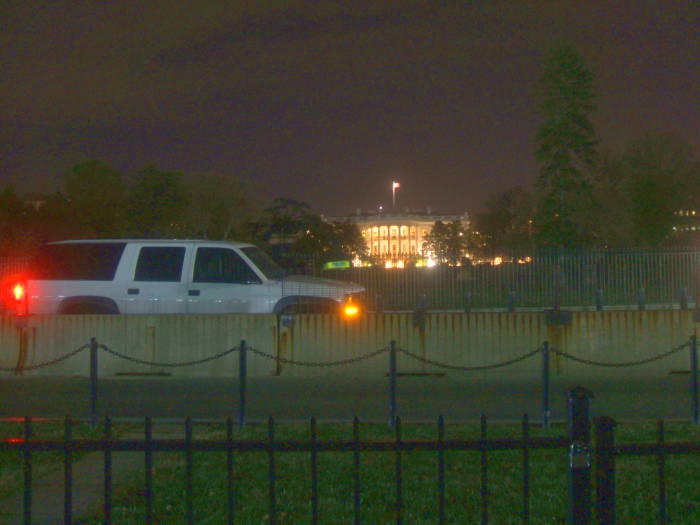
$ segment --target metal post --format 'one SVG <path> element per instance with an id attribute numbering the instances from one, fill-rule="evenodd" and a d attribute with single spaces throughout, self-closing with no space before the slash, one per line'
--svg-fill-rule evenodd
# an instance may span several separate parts
<path id="1" fill-rule="evenodd" d="M 376 304 L 376 312 L 379 313 L 383 313 L 384 308 L 383 301 L 383 296 L 380 294 L 376 294 L 375 300 Z"/>
<path id="2" fill-rule="evenodd" d="M 602 289 L 598 288 L 597 290 L 596 288 L 596 310 L 598 311 L 602 311 L 603 309 L 603 293 Z"/>
<path id="3" fill-rule="evenodd" d="M 544 341 L 542 349 L 542 419 L 543 427 L 547 428 L 549 427 L 550 413 L 550 388 L 549 381 L 550 377 L 549 372 L 549 341 Z"/>
<path id="4" fill-rule="evenodd" d="M 596 498 L 596 511 L 597 523 L 601 525 L 611 525 L 615 523 L 615 475 L 614 430 L 615 422 L 611 417 L 601 417 L 596 419 L 595 424 L 596 443 L 595 454 Z"/>
<path id="5" fill-rule="evenodd" d="M 516 295 L 515 291 L 511 290 L 509 293 L 508 298 L 508 312 L 512 313 L 515 312 L 516 302 Z"/>
<path id="6" fill-rule="evenodd" d="M 691 389 L 691 420 L 694 425 L 698 425 L 698 369 L 697 346 L 697 336 L 693 335 L 690 339 L 691 343 L 690 348 L 690 369 L 691 381 L 690 385 Z"/>
<path id="7" fill-rule="evenodd" d="M 688 308 L 688 292 L 687 288 L 682 288 L 681 292 L 680 303 L 680 309 L 683 310 L 687 310 Z"/>
<path id="8" fill-rule="evenodd" d="M 592 393 L 588 390 L 580 386 L 568 391 L 567 407 L 570 448 L 569 455 L 569 525 L 591 525 L 591 481 L 589 404 Z"/>
<path id="9" fill-rule="evenodd" d="M 396 344 L 394 340 L 391 340 L 389 348 L 389 396 L 390 414 L 389 425 L 394 426 L 396 419 L 397 412 L 396 401 Z"/>
<path id="10" fill-rule="evenodd" d="M 246 404 L 246 389 L 247 367 L 247 349 L 245 340 L 241 340 L 239 352 L 239 395 L 238 418 L 239 429 L 242 429 L 245 424 Z"/>
<path id="11" fill-rule="evenodd" d="M 558 279 L 554 287 L 553 305 L 553 309 L 556 313 L 560 310 L 561 304 L 561 291 L 559 281 L 558 283 Z"/>
<path id="12" fill-rule="evenodd" d="M 96 422 L 97 401 L 98 393 L 98 344 L 96 338 L 92 336 L 90 343 L 90 424 L 89 422 L 91 428 L 95 428 Z"/>
<path id="13" fill-rule="evenodd" d="M 640 288 L 639 290 L 638 299 L 638 310 L 640 311 L 644 311 L 646 306 L 646 292 L 644 288 Z"/>
<path id="14" fill-rule="evenodd" d="M 470 313 L 472 308 L 472 296 L 471 292 L 465 292 L 464 295 L 464 303 L 463 305 L 465 314 L 466 313 Z"/>

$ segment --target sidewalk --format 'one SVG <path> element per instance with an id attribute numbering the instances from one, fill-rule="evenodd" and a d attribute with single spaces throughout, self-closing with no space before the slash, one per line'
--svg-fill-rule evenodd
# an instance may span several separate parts
<path id="1" fill-rule="evenodd" d="M 74 522 L 78 523 L 92 515 L 101 515 L 103 511 L 104 497 L 104 452 L 91 452 L 73 463 L 72 504 L 72 514 Z M 64 524 L 64 473 L 62 462 L 55 471 L 39 479 L 34 472 L 32 496 L 32 524 L 41 525 Z M 144 452 L 123 452 L 112 453 L 112 495 L 128 479 L 144 467 Z M 23 503 L 23 491 L 19 490 L 16 494 L 0 502 L 0 525 L 10 525 L 22 523 L 24 518 Z M 176 438 L 184 438 L 182 431 L 176 432 L 171 428 L 159 429 L 154 425 L 153 439 Z M 119 437 L 121 439 L 143 439 L 144 434 L 131 432 Z M 16 482 L 21 486 L 21 476 Z"/>

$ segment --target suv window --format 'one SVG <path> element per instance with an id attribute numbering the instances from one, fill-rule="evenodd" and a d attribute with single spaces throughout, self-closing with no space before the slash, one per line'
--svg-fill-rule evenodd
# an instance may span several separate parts
<path id="1" fill-rule="evenodd" d="M 285 270 L 279 266 L 264 252 L 257 247 L 243 247 L 241 249 L 244 253 L 257 267 L 270 280 L 281 279 L 285 276 Z"/>
<path id="2" fill-rule="evenodd" d="M 136 281 L 169 282 L 179 282 L 181 278 L 185 249 L 184 247 L 143 247 L 140 251 L 137 263 L 134 279 Z"/>
<path id="3" fill-rule="evenodd" d="M 126 243 L 86 243 L 50 244 L 43 246 L 32 262 L 31 278 L 39 280 L 72 280 L 109 281 L 113 280 L 120 259 Z"/>
<path id="4" fill-rule="evenodd" d="M 194 268 L 193 282 L 208 283 L 253 283 L 260 284 L 261 280 L 242 258 L 233 250 L 222 248 L 198 248 Z"/>

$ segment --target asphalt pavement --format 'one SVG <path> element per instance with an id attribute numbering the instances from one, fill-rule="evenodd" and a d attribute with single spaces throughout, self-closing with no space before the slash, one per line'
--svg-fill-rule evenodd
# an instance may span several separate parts
<path id="1" fill-rule="evenodd" d="M 485 374 L 459 374 L 398 377 L 396 385 L 396 412 L 405 421 L 434 421 L 440 415 L 451 421 L 477 420 L 483 412 L 491 420 L 519 420 L 526 412 L 533 421 L 540 420 L 543 408 L 543 389 L 539 377 L 502 373 Z M 350 421 L 356 414 L 362 421 L 387 421 L 389 417 L 390 393 L 388 377 L 368 379 L 329 376 L 317 378 L 267 377 L 247 378 L 246 411 L 248 421 L 261 421 L 273 416 L 277 421 L 304 420 L 314 416 L 321 421 Z M 188 416 L 203 420 L 237 417 L 239 404 L 239 383 L 237 379 L 206 378 L 139 377 L 135 378 L 103 378 L 98 383 L 97 411 L 98 417 L 182 419 Z M 549 400 L 552 420 L 564 420 L 566 413 L 566 391 L 575 386 L 582 386 L 592 391 L 594 397 L 591 403 L 592 415 L 606 415 L 619 419 L 688 419 L 692 410 L 689 374 L 667 374 L 659 377 L 631 376 L 625 371 L 610 374 L 582 377 L 551 376 Z M 0 377 L 0 417 L 88 417 L 90 404 L 89 379 L 80 377 L 46 377 L 36 378 Z"/>

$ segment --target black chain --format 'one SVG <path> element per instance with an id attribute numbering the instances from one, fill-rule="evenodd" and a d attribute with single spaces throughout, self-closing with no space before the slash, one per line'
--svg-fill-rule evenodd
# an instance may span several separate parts
<path id="1" fill-rule="evenodd" d="M 219 353 L 202 359 L 192 361 L 171 363 L 156 362 L 139 359 L 122 354 L 102 344 L 98 347 L 122 359 L 136 363 L 153 366 L 162 367 L 181 367 L 200 364 L 215 360 L 233 352 L 241 350 L 239 346 L 237 346 Z"/>
<path id="2" fill-rule="evenodd" d="M 321 362 L 299 361 L 271 355 L 253 348 L 248 348 L 248 350 L 260 356 L 286 364 L 313 367 L 326 367 L 343 365 L 357 362 L 374 357 L 388 350 L 387 346 L 358 357 L 341 360 L 337 361 Z"/>
<path id="3" fill-rule="evenodd" d="M 449 369 L 458 370 L 470 371 L 492 369 L 507 366 L 527 359 L 540 352 L 542 348 L 538 348 L 519 357 L 506 361 L 488 365 L 468 366 L 462 366 L 444 363 L 428 359 L 401 348 L 397 348 L 397 351 L 401 352 L 415 359 L 431 365 Z"/>
<path id="4" fill-rule="evenodd" d="M 686 342 L 664 353 L 637 361 L 621 362 L 603 362 L 585 359 L 555 349 L 551 349 L 551 351 L 568 359 L 589 365 L 605 367 L 620 367 L 635 366 L 645 364 L 662 359 L 689 346 L 690 342 Z"/>
<path id="5" fill-rule="evenodd" d="M 20 366 L 8 368 L 0 367 L 0 371 L 5 372 L 25 371 L 29 371 L 53 365 L 65 360 L 77 354 L 90 347 L 88 343 L 75 350 L 55 359 L 34 365 L 28 366 Z"/>

